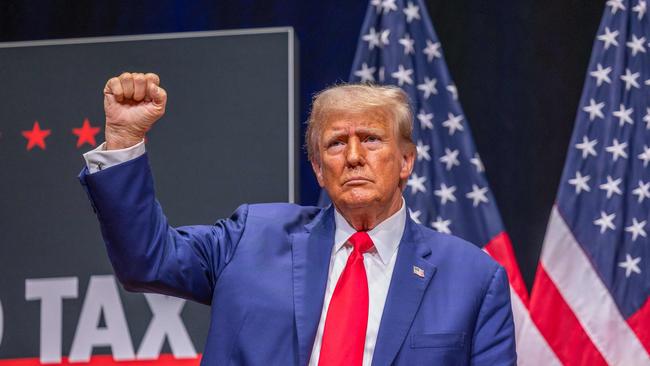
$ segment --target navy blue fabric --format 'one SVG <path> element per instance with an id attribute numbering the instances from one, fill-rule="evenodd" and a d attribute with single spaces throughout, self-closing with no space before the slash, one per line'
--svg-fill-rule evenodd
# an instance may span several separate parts
<path id="1" fill-rule="evenodd" d="M 153 180 L 146 155 L 91 175 L 84 169 L 79 177 L 96 211 L 109 256 L 119 280 L 127 290 L 155 292 L 181 297 L 211 305 L 212 320 L 202 361 L 203 365 L 306 365 L 309 359 L 322 307 L 334 234 L 333 210 L 279 203 L 240 206 L 230 218 L 217 221 L 215 225 L 170 228 L 155 195 Z M 471 364 L 476 365 L 514 365 L 516 361 L 513 324 L 507 278 L 504 270 L 477 247 L 458 238 L 434 232 L 408 219 L 400 245 L 376 344 L 373 365 Z M 414 272 L 414 265 L 424 270 L 424 278 Z"/>

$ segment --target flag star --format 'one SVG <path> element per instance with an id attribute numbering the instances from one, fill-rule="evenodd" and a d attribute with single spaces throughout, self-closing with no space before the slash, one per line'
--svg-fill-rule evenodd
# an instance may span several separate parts
<path id="1" fill-rule="evenodd" d="M 375 7 L 376 9 L 377 14 L 381 13 L 381 6 L 382 0 L 371 0 L 371 5 Z"/>
<path id="2" fill-rule="evenodd" d="M 620 103 L 619 110 L 615 112 L 614 110 L 613 115 L 619 119 L 619 126 L 622 126 L 621 127 L 626 123 L 633 124 L 633 121 L 630 115 L 633 111 L 633 108 L 626 109 L 624 105 Z"/>
<path id="3" fill-rule="evenodd" d="M 646 183 L 645 183 L 640 180 L 639 181 L 639 186 L 635 189 L 632 192 L 633 195 L 638 195 L 638 203 L 640 203 L 646 198 L 650 198 L 650 182 Z"/>
<path id="4" fill-rule="evenodd" d="M 637 12 L 638 14 L 638 20 L 641 20 L 646 12 L 647 8 L 646 1 L 644 0 L 639 0 L 639 1 L 636 6 L 635 6 L 632 8 L 633 12 Z"/>
<path id="5" fill-rule="evenodd" d="M 405 34 L 403 38 L 399 39 L 399 43 L 404 47 L 404 55 L 412 54 L 415 52 L 414 48 L 415 40 L 411 38 L 409 34 Z"/>
<path id="6" fill-rule="evenodd" d="M 449 227 L 451 223 L 451 220 L 443 220 L 439 215 L 436 220 L 436 221 L 432 222 L 431 225 L 435 230 L 441 233 L 450 234 L 451 234 L 451 229 L 450 231 Z"/>
<path id="7" fill-rule="evenodd" d="M 646 50 L 643 44 L 646 40 L 646 38 L 645 37 L 637 38 L 636 35 L 632 35 L 632 40 L 626 43 L 626 46 L 630 48 L 632 53 L 632 56 L 637 56 L 635 55 L 639 52 L 644 53 L 647 51 Z"/>
<path id="8" fill-rule="evenodd" d="M 401 63 L 398 67 L 398 71 L 392 73 L 391 76 L 396 79 L 398 80 L 398 85 L 402 87 L 404 83 L 411 85 L 413 84 L 413 79 L 412 81 L 411 75 L 414 71 L 411 69 L 405 69 Z"/>
<path id="9" fill-rule="evenodd" d="M 594 148 L 597 143 L 598 143 L 597 139 L 592 140 L 590 141 L 587 136 L 583 136 L 583 141 L 580 143 L 578 143 L 574 146 L 578 149 L 582 151 L 582 158 L 584 159 L 588 157 L 590 155 L 597 156 L 597 154 Z"/>
<path id="10" fill-rule="evenodd" d="M 379 46 L 382 47 L 388 45 L 389 45 L 390 41 L 389 42 L 390 29 L 386 29 L 382 31 L 379 38 L 380 40 L 380 42 Z"/>
<path id="11" fill-rule="evenodd" d="M 422 84 L 418 84 L 417 89 L 422 91 L 424 94 L 424 98 L 427 99 L 432 94 L 436 95 L 438 92 L 435 86 L 437 82 L 437 79 L 429 79 L 428 77 L 424 77 L 424 81 Z"/>
<path id="12" fill-rule="evenodd" d="M 612 153 L 613 161 L 616 162 L 619 156 L 625 158 L 629 157 L 628 156 L 624 149 L 629 145 L 625 142 L 621 143 L 619 143 L 617 139 L 613 139 L 613 145 L 606 147 L 606 151 Z"/>
<path id="13" fill-rule="evenodd" d="M 364 41 L 368 42 L 368 46 L 369 50 L 373 50 L 375 46 L 379 48 L 381 44 L 380 41 L 380 34 L 375 32 L 377 31 L 374 29 L 376 28 L 372 27 L 369 29 L 369 33 L 362 36 L 363 41 Z"/>
<path id="14" fill-rule="evenodd" d="M 456 86 L 453 84 L 451 84 L 446 87 L 446 88 L 452 95 L 453 100 L 457 100 L 458 98 L 458 94 Z"/>
<path id="15" fill-rule="evenodd" d="M 650 86 L 650 79 L 646 79 L 648 80 L 645 80 L 644 84 L 648 86 Z M 649 44 L 650 46 L 650 43 Z"/>
<path id="16" fill-rule="evenodd" d="M 408 180 L 407 182 L 407 186 L 411 187 L 411 194 L 416 194 L 417 192 L 421 192 L 426 193 L 426 186 L 425 188 L 424 183 L 426 180 L 426 175 L 421 177 L 418 177 L 418 176 L 414 171 L 411 176 Z"/>
<path id="17" fill-rule="evenodd" d="M 443 126 L 449 129 L 449 135 L 454 135 L 454 133 L 458 130 L 463 131 L 464 129 L 463 125 L 461 123 L 463 119 L 462 113 L 456 116 L 455 116 L 450 112 L 448 114 L 448 119 L 442 123 Z"/>
<path id="18" fill-rule="evenodd" d="M 414 211 L 409 208 L 409 212 L 410 216 L 411 219 L 418 224 L 421 224 L 420 218 L 421 214 L 421 212 L 420 210 Z"/>
<path id="19" fill-rule="evenodd" d="M 622 191 L 620 190 L 619 185 L 620 184 L 622 180 L 621 178 L 614 180 L 613 181 L 611 176 L 606 176 L 607 182 L 600 185 L 600 189 L 607 191 L 607 195 L 606 193 L 607 198 L 611 198 L 614 192 L 615 193 L 621 195 Z"/>
<path id="20" fill-rule="evenodd" d="M 436 196 L 440 197 L 441 201 L 441 204 L 444 205 L 449 201 L 456 202 L 456 199 L 454 193 L 456 191 L 456 187 L 455 186 L 447 187 L 446 184 L 442 183 L 439 190 L 435 190 L 434 193 Z"/>
<path id="21" fill-rule="evenodd" d="M 433 115 L 432 113 L 427 113 L 423 110 L 421 110 L 417 116 L 418 121 L 419 120 L 421 128 L 424 129 L 433 129 L 433 125 L 432 121 Z"/>
<path id="22" fill-rule="evenodd" d="M 574 179 L 569 179 L 568 183 L 575 186 L 575 188 L 576 194 L 580 194 L 582 190 L 589 192 L 590 188 L 588 184 L 586 183 L 589 181 L 590 177 L 589 175 L 583 176 L 581 175 L 580 171 L 576 171 L 576 175 Z"/>
<path id="23" fill-rule="evenodd" d="M 606 50 L 611 46 L 609 45 L 613 45 L 617 47 L 619 45 L 616 39 L 616 38 L 619 34 L 618 30 L 611 32 L 609 28 L 607 26 L 605 29 L 605 34 L 598 35 L 598 40 L 600 40 L 604 42 L 604 49 Z"/>
<path id="24" fill-rule="evenodd" d="M 646 129 L 650 129 L 650 108 L 646 108 L 646 114 L 643 118 L 643 120 L 646 124 Z"/>
<path id="25" fill-rule="evenodd" d="M 615 230 L 615 226 L 613 223 L 614 218 L 615 220 L 616 214 L 614 213 L 608 215 L 603 211 L 600 212 L 601 217 L 593 221 L 596 226 L 600 226 L 600 233 L 602 234 L 608 229 Z"/>
<path id="26" fill-rule="evenodd" d="M 445 148 L 445 155 L 439 158 L 439 161 L 446 164 L 446 170 L 449 171 L 454 166 L 459 166 L 460 164 L 459 160 L 458 159 L 459 150 L 453 150 L 453 151 L 447 148 Z"/>
<path id="27" fill-rule="evenodd" d="M 640 222 L 635 218 L 631 219 L 633 220 L 632 225 L 629 226 L 625 228 L 625 231 L 631 233 L 632 235 L 632 241 L 635 242 L 638 236 L 647 237 L 647 235 L 644 229 L 645 224 L 646 226 L 646 222 L 645 220 Z"/>
<path id="28" fill-rule="evenodd" d="M 473 184 L 472 187 L 472 191 L 467 193 L 466 196 L 467 198 L 472 200 L 474 205 L 472 206 L 477 207 L 481 202 L 488 203 L 488 199 L 486 195 L 489 188 L 485 187 L 481 188 L 475 184 Z"/>
<path id="29" fill-rule="evenodd" d="M 409 0 L 407 7 L 403 9 L 403 13 L 406 15 L 407 19 L 407 23 L 411 23 L 413 19 L 420 19 L 419 8 L 420 7 L 415 5 L 410 1 Z"/>
<path id="30" fill-rule="evenodd" d="M 614 14 L 620 9 L 620 10 L 624 10 L 626 9 L 622 2 L 624 0 L 608 0 L 606 4 L 607 6 L 611 6 L 611 13 Z"/>
<path id="31" fill-rule="evenodd" d="M 431 159 L 429 152 L 431 146 L 423 144 L 421 140 L 418 140 L 416 148 L 417 156 L 417 160 L 419 161 L 423 159 L 430 161 Z"/>
<path id="32" fill-rule="evenodd" d="M 471 164 L 475 165 L 476 169 L 478 173 L 484 172 L 485 170 L 484 166 L 478 154 L 479 153 L 475 153 L 474 157 L 470 159 Z"/>
<path id="33" fill-rule="evenodd" d="M 376 67 L 370 67 L 365 63 L 363 63 L 361 69 L 354 72 L 354 75 L 361 78 L 361 83 L 369 82 L 373 82 L 375 81 L 374 74 L 375 70 L 376 72 Z"/>
<path id="34" fill-rule="evenodd" d="M 395 3 L 396 0 L 383 0 L 381 4 L 381 6 L 383 9 L 384 13 L 388 14 L 391 10 L 393 11 L 397 11 L 397 7 Z"/>
<path id="35" fill-rule="evenodd" d="M 628 254 L 626 254 L 626 260 L 623 262 L 619 262 L 618 266 L 625 269 L 626 271 L 626 279 L 627 277 L 628 279 L 632 272 L 639 274 L 641 274 L 641 270 L 637 264 L 641 261 L 641 257 L 633 258 Z"/>
<path id="36" fill-rule="evenodd" d="M 644 165 L 644 167 L 647 167 L 648 163 L 649 161 L 650 163 L 650 148 L 648 148 L 645 144 L 643 148 L 644 150 L 644 152 L 638 155 L 638 158 L 643 161 Z"/>
<path id="37" fill-rule="evenodd" d="M 591 71 L 589 74 L 597 79 L 596 82 L 598 87 L 599 86 L 601 85 L 603 81 L 607 83 L 611 83 L 611 79 L 609 78 L 609 74 L 612 70 L 611 67 L 603 68 L 601 64 L 597 64 L 597 70 L 595 71 Z"/>
<path id="38" fill-rule="evenodd" d="M 440 46 L 441 46 L 440 42 L 435 42 L 435 43 L 430 40 L 426 41 L 427 46 L 423 49 L 423 53 L 427 56 L 427 61 L 430 62 L 435 58 L 441 58 L 442 56 L 440 50 Z"/>
<path id="39" fill-rule="evenodd" d="M 604 115 L 602 111 L 603 107 L 605 106 L 605 102 L 596 103 L 594 99 L 592 98 L 591 97 L 589 106 L 587 106 L 583 107 L 583 111 L 589 113 L 589 117 L 590 121 L 592 121 L 597 117 L 604 119 Z"/>
<path id="40" fill-rule="evenodd" d="M 625 75 L 620 75 L 620 79 L 624 81 L 626 85 L 625 89 L 627 91 L 631 89 L 631 86 L 634 86 L 636 88 L 641 88 L 636 80 L 640 75 L 640 72 L 632 73 L 627 67 Z"/>

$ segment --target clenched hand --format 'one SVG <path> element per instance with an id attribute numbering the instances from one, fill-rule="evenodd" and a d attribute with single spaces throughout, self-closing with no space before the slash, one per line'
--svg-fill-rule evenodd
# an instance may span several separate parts
<path id="1" fill-rule="evenodd" d="M 164 113 L 167 100 L 167 95 L 164 89 L 159 86 L 160 80 L 156 74 L 130 73 L 125 72 L 118 77 L 114 77 L 108 80 L 104 89 L 104 104 L 106 119 L 105 134 L 107 150 L 127 148 L 140 142 L 144 137 L 146 133 Z"/>

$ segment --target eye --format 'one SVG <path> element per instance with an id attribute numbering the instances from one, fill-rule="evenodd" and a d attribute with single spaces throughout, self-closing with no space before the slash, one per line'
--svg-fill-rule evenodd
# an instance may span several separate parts
<path id="1" fill-rule="evenodd" d="M 327 150 L 331 153 L 336 153 L 342 151 L 345 147 L 345 142 L 340 139 L 333 139 L 326 142 L 326 150 Z"/>
<path id="2" fill-rule="evenodd" d="M 342 142 L 338 140 L 333 140 L 335 141 L 330 141 L 327 145 L 328 148 L 343 145 L 343 143 Z"/>
<path id="3" fill-rule="evenodd" d="M 365 138 L 364 142 L 379 142 L 380 140 L 381 139 L 377 136 L 373 135 L 370 135 Z"/>

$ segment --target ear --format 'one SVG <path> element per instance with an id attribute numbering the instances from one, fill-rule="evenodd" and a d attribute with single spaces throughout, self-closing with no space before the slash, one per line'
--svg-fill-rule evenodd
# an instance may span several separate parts
<path id="1" fill-rule="evenodd" d="M 324 184 L 321 164 L 314 158 L 310 160 L 310 161 L 312 168 L 317 179 L 318 183 L 321 188 L 324 188 Z"/>
<path id="2" fill-rule="evenodd" d="M 402 164 L 400 172 L 400 179 L 405 180 L 409 178 L 412 172 L 414 164 L 415 158 L 415 148 L 412 146 L 407 147 L 402 153 Z"/>

